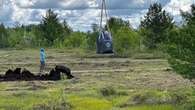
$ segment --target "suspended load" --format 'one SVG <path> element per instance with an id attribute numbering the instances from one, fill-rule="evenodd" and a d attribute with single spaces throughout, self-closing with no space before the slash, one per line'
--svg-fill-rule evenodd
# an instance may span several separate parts
<path id="1" fill-rule="evenodd" d="M 97 53 L 101 54 L 106 53 L 113 53 L 113 47 L 111 33 L 110 33 L 107 31 L 104 31 L 100 32 L 98 37 L 97 38 Z"/>
<path id="2" fill-rule="evenodd" d="M 107 24 L 107 28 L 108 30 L 105 30 L 102 25 L 103 19 L 103 15 L 105 10 L 106 20 L 108 21 L 107 17 L 106 4 L 105 0 L 102 0 L 101 16 L 100 26 L 99 35 L 97 36 L 96 43 L 96 52 L 99 54 L 113 53 L 113 49 L 112 36 L 110 31 L 109 31 L 109 27 Z"/>

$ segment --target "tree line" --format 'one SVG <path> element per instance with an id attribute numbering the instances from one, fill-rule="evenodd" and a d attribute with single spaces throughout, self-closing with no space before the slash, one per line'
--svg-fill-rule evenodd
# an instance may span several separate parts
<path id="1" fill-rule="evenodd" d="M 0 48 L 13 47 L 39 47 L 43 46 L 50 47 L 65 48 L 63 47 L 74 48 L 83 48 L 92 50 L 95 49 L 95 44 L 96 38 L 99 33 L 98 24 L 91 24 L 92 31 L 84 32 L 74 32 L 65 20 L 61 23 L 57 14 L 50 9 L 48 9 L 45 17 L 44 15 L 39 25 L 17 25 L 12 28 L 6 28 L 2 23 L 0 26 Z M 142 44 L 146 47 L 151 49 L 153 48 L 157 48 L 159 44 L 165 42 L 168 38 L 166 34 L 172 29 L 174 25 L 172 17 L 165 11 L 163 10 L 161 4 L 156 3 L 151 5 L 146 15 L 142 21 L 140 27 L 136 30 L 132 28 L 130 23 L 119 18 L 113 18 L 115 17 L 110 18 L 105 27 L 109 26 L 112 33 L 113 37 L 114 46 L 117 52 L 123 54 L 128 54 L 127 50 L 131 50 L 138 47 Z"/>
<path id="2" fill-rule="evenodd" d="M 173 19 L 172 15 L 164 10 L 163 11 L 162 5 L 158 3 L 150 4 L 148 11 L 142 20 L 138 29 L 132 29 L 130 22 L 121 19 L 113 17 L 109 19 L 105 27 L 109 27 L 113 37 L 113 43 L 114 49 L 116 54 L 122 56 L 127 56 L 131 54 L 137 50 L 147 49 L 151 50 L 156 49 L 160 49 L 165 52 L 169 55 L 169 62 L 174 69 L 180 74 L 189 79 L 195 78 L 195 21 L 195 5 L 191 5 L 191 12 L 181 12 L 182 19 L 182 25 L 177 26 Z M 80 48 L 88 50 L 95 50 L 96 46 L 96 38 L 99 33 L 99 29 L 97 24 L 91 24 L 92 31 L 84 32 L 75 31 L 67 24 L 66 19 L 61 23 L 57 15 L 53 10 L 49 9 L 46 14 L 38 25 L 18 25 L 12 28 L 6 28 L 2 23 L 0 26 L 0 48 L 13 48 L 36 47 L 44 47 L 67 48 Z"/>

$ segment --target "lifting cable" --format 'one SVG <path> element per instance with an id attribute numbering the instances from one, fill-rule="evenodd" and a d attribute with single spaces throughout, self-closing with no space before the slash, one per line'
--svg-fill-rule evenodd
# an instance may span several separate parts
<path id="1" fill-rule="evenodd" d="M 107 8 L 105 0 L 102 0 L 101 9 L 101 14 L 100 27 L 100 32 L 103 31 L 104 27 L 103 29 L 103 18 L 105 12 L 106 21 L 106 25 L 109 32 L 111 33 L 111 30 L 108 23 L 109 19 L 108 18 Z"/>

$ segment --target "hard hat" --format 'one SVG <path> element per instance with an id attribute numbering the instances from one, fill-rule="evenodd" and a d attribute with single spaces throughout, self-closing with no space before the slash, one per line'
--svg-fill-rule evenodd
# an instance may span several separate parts
<path id="1" fill-rule="evenodd" d="M 44 48 L 40 48 L 40 51 L 44 51 Z"/>

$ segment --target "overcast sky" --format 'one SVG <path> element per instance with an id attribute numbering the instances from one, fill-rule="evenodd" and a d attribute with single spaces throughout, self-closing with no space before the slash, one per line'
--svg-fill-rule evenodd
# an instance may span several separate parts
<path id="1" fill-rule="evenodd" d="M 43 16 L 45 15 L 46 10 L 50 8 L 54 10 L 55 12 L 59 14 L 59 16 L 58 16 L 60 20 L 66 19 L 66 20 L 71 27 L 75 30 L 85 31 L 90 30 L 90 27 L 92 23 L 99 23 L 100 19 L 100 1 L 102 0 L 0 0 L 0 22 L 3 23 L 8 26 L 13 26 L 18 23 L 23 24 L 38 24 Z M 180 16 L 179 18 L 179 10 L 188 11 L 190 10 L 190 6 L 195 0 L 106 0 L 108 9 L 108 12 L 109 16 L 121 17 L 122 18 L 130 21 L 131 25 L 135 28 L 139 26 L 140 20 L 144 15 L 147 11 L 147 9 L 151 3 L 157 2 L 161 3 L 166 11 L 167 11 L 174 16 L 175 21 L 179 22 L 181 18 Z"/>

